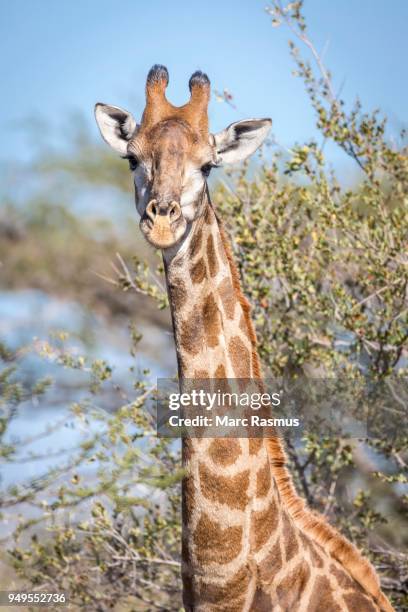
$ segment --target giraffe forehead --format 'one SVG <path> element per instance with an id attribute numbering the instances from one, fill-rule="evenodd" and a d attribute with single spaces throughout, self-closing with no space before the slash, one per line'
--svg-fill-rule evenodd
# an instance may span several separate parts
<path id="1" fill-rule="evenodd" d="M 178 157 L 180 162 L 182 157 L 193 162 L 201 163 L 202 158 L 211 155 L 211 147 L 207 139 L 201 134 L 192 128 L 187 122 L 182 119 L 176 118 L 170 118 L 159 122 L 147 129 L 141 128 L 130 142 L 129 146 L 129 150 L 140 157 L 145 158 L 165 158 L 166 161 L 170 158 L 174 156 Z"/>

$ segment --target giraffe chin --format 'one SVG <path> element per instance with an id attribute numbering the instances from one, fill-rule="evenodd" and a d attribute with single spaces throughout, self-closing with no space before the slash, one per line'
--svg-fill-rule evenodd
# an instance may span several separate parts
<path id="1" fill-rule="evenodd" d="M 187 227 L 187 223 L 184 218 L 178 219 L 174 224 L 170 224 L 165 217 L 158 218 L 152 225 L 152 223 L 143 219 L 140 224 L 141 230 L 147 241 L 156 248 L 165 249 L 175 246 L 181 239 L 184 235 Z"/>

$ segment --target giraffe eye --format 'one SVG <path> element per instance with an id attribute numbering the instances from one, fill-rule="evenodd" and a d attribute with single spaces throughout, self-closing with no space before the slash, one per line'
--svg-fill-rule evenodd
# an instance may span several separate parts
<path id="1" fill-rule="evenodd" d="M 128 159 L 129 165 L 130 170 L 133 171 L 137 168 L 138 164 L 138 160 L 133 156 L 127 156 L 126 159 Z"/>
<path id="2" fill-rule="evenodd" d="M 213 167 L 211 163 L 207 163 L 201 167 L 201 171 L 205 177 L 209 176 L 210 172 L 212 168 Z"/>

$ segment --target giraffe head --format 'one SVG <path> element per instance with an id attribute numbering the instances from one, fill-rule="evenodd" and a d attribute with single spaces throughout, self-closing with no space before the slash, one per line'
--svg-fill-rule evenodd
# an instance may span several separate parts
<path id="1" fill-rule="evenodd" d="M 118 107 L 99 103 L 95 107 L 95 115 L 102 137 L 122 157 L 128 160 L 134 179 L 136 205 L 141 217 L 140 228 L 147 240 L 157 248 L 166 249 L 181 243 L 191 230 L 192 223 L 202 212 L 207 178 L 212 167 L 241 161 L 250 155 L 262 144 L 270 129 L 271 119 L 245 120 L 234 123 L 215 135 L 209 134 L 207 109 L 210 95 L 210 82 L 206 74 L 198 71 L 192 75 L 189 82 L 190 100 L 182 107 L 175 107 L 166 99 L 165 91 L 169 80 L 167 68 L 156 64 L 149 72 L 146 84 L 146 105 L 139 125 L 130 112 Z"/>

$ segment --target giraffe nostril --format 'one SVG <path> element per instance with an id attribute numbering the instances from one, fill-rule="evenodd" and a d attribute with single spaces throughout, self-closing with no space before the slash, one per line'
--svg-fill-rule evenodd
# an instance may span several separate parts
<path id="1" fill-rule="evenodd" d="M 181 215 L 181 209 L 180 205 L 176 202 L 174 202 L 170 205 L 169 210 L 169 216 L 171 221 L 173 222 L 178 219 Z"/>
<path id="2" fill-rule="evenodd" d="M 157 209 L 156 202 L 157 201 L 153 200 L 147 205 L 146 212 L 146 214 L 148 218 L 152 221 L 154 221 L 157 215 Z"/>

